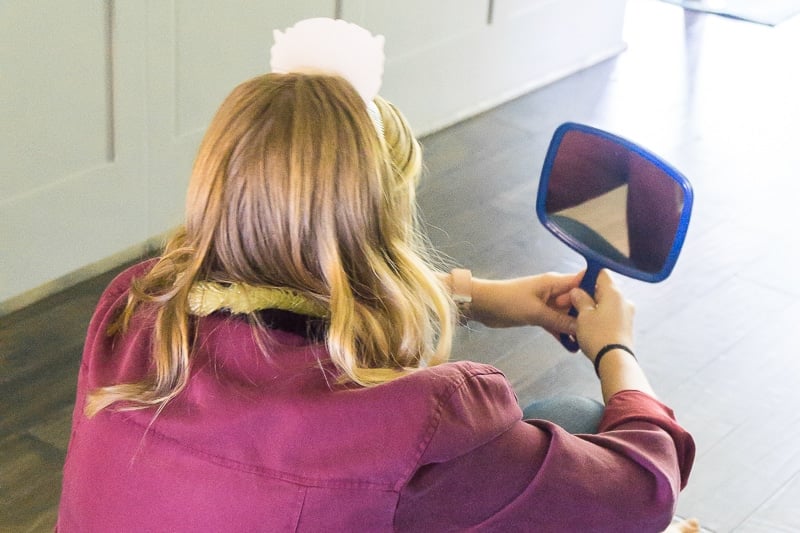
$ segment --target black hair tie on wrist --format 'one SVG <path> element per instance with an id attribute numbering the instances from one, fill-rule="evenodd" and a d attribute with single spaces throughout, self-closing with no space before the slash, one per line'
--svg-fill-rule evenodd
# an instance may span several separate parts
<path id="1" fill-rule="evenodd" d="M 615 349 L 619 349 L 629 353 L 636 361 L 637 359 L 633 351 L 628 347 L 624 345 L 620 344 L 609 344 L 601 348 L 597 354 L 594 360 L 594 365 L 595 371 L 598 377 L 600 377 L 599 372 L 599 367 L 602 357 L 606 355 L 610 351 Z"/>

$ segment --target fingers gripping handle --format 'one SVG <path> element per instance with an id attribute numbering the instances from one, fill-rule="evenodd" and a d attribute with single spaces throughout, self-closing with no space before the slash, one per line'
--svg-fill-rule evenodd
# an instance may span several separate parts
<path id="1" fill-rule="evenodd" d="M 585 273 L 580 283 L 579 287 L 594 298 L 595 288 L 601 267 L 592 261 L 588 261 L 587 268 Z M 567 350 L 574 353 L 579 350 L 579 344 L 575 336 L 563 332 L 560 336 L 560 342 Z M 578 317 L 578 312 L 576 308 L 572 306 L 569 311 L 569 315 L 573 317 Z"/>

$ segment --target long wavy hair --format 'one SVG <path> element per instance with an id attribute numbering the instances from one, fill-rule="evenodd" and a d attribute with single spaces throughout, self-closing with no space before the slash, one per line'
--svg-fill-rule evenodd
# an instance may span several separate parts
<path id="1" fill-rule="evenodd" d="M 440 364 L 449 358 L 455 320 L 453 303 L 434 265 L 427 243 L 420 231 L 414 192 L 421 170 L 421 150 L 401 112 L 382 98 L 375 99 L 385 128 L 380 136 L 358 93 L 344 80 L 334 76 L 299 74 L 267 74 L 242 83 L 227 97 L 213 119 L 198 152 L 187 194 L 185 223 L 167 245 L 152 270 L 132 284 L 127 304 L 108 334 L 123 335 L 136 311 L 142 304 L 154 309 L 152 373 L 141 382 L 114 384 L 90 392 L 85 410 L 89 417 L 117 401 L 121 410 L 164 405 L 186 387 L 190 372 L 194 328 L 187 301 L 192 284 L 199 281 L 277 286 L 291 289 L 330 310 L 325 342 L 340 379 L 364 386 L 379 384 L 424 367 Z"/>

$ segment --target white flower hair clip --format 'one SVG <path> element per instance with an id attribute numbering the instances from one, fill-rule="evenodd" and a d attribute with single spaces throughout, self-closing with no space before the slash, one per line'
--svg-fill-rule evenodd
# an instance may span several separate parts
<path id="1" fill-rule="evenodd" d="M 377 129 L 382 135 L 383 127 L 379 112 L 373 101 L 381 87 L 385 61 L 384 48 L 385 38 L 381 35 L 373 36 L 369 31 L 355 24 L 337 19 L 320 17 L 302 20 L 283 32 L 274 30 L 274 43 L 271 49 L 270 69 L 276 73 L 317 73 L 338 75 L 348 81 L 362 97 Z"/>

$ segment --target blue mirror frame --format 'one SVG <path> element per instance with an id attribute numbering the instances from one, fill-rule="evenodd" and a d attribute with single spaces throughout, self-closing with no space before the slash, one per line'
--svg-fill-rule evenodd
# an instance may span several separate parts
<path id="1" fill-rule="evenodd" d="M 672 166 L 651 152 L 628 140 L 603 130 L 582 124 L 569 122 L 561 125 L 556 129 L 546 154 L 538 190 L 536 207 L 538 219 L 554 235 L 586 259 L 588 263 L 593 263 L 602 268 L 607 268 L 629 277 L 653 283 L 666 279 L 672 271 L 677 261 L 687 233 L 692 209 L 694 196 L 692 187 L 687 178 Z M 629 264 L 621 262 L 602 254 L 568 233 L 551 219 L 546 210 L 546 201 L 551 174 L 558 150 L 565 135 L 572 131 L 578 131 L 610 141 L 628 152 L 636 154 L 651 163 L 674 181 L 683 193 L 683 207 L 679 219 L 676 233 L 665 262 L 658 271 L 650 272 L 635 268 Z"/>

